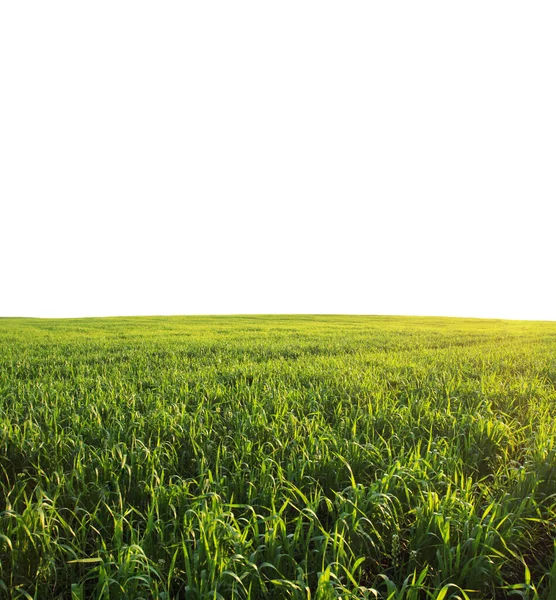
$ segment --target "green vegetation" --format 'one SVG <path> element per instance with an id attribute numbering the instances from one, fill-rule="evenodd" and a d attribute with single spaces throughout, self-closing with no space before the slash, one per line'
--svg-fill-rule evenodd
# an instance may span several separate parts
<path id="1" fill-rule="evenodd" d="M 556 598 L 556 414 L 556 323 L 426 318 L 317 316 L 253 317 L 240 316 L 61 320 L 0 319 L 0 598 L 129 598 L 238 598 L 390 598 Z"/>

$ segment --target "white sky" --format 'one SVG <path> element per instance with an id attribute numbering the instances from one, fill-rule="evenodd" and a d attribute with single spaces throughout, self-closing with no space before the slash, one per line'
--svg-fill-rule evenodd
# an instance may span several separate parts
<path id="1" fill-rule="evenodd" d="M 556 206 L 556 4 L 551 1 L 291 1 L 48 1 L 0 3 L 0 316 L 66 316 L 229 313 L 331 313 L 453 315 L 556 320 L 554 220 Z"/>

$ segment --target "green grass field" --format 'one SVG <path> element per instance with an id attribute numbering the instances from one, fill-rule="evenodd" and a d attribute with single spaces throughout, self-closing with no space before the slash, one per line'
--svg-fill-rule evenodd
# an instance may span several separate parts
<path id="1" fill-rule="evenodd" d="M 237 316 L 60 320 L 0 319 L 0 598 L 70 599 L 347 598 L 556 598 L 556 388 L 556 323 L 428 318 L 332 316 Z"/>

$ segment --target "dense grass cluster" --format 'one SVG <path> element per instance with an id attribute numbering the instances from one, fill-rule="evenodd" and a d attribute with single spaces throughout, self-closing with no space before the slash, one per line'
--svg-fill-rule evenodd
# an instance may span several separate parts
<path id="1" fill-rule="evenodd" d="M 203 598 L 382 598 L 415 600 L 423 598 L 556 598 L 556 444 L 556 324 L 431 318 L 263 316 L 62 320 L 0 319 L 0 598 L 77 599 Z"/>

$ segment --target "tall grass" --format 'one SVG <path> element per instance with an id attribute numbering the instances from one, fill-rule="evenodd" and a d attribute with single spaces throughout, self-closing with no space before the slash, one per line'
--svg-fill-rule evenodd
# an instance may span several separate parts
<path id="1" fill-rule="evenodd" d="M 278 598 L 309 599 L 354 598 L 416 599 L 429 598 L 556 598 L 556 387 L 556 323 L 423 318 L 314 316 L 234 317 L 58 320 L 0 319 L 0 599 Z"/>

